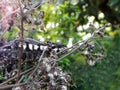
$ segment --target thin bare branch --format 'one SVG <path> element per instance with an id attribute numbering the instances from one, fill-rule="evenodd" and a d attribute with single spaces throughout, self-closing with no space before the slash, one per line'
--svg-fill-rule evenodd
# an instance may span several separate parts
<path id="1" fill-rule="evenodd" d="M 0 84 L 0 88 L 3 84 L 4 85 L 13 80 L 17 78 L 19 76 L 17 75 L 11 78 L 6 81 L 4 81 L 4 82 Z M 25 71 L 20 73 L 20 76 L 24 75 L 32 71 L 35 67 L 33 67 Z"/>
<path id="2" fill-rule="evenodd" d="M 87 39 L 83 41 L 79 42 L 79 41 L 76 43 L 71 47 L 60 52 L 65 52 L 67 49 L 67 51 L 72 48 L 74 49 L 71 50 L 72 51 L 68 53 L 62 57 L 57 60 L 58 61 L 68 56 L 76 51 L 80 48 L 89 40 L 93 38 L 95 37 L 93 36 L 95 36 L 97 32 L 104 30 L 106 27 L 110 26 L 110 24 L 108 24 L 104 25 L 104 26 L 99 28 L 95 30 L 91 36 L 92 37 L 90 37 Z M 79 45 L 77 44 L 82 43 Z M 77 45 L 77 46 L 76 47 L 76 45 Z M 76 48 L 74 48 L 74 47 L 75 47 Z"/>
<path id="3" fill-rule="evenodd" d="M 20 25 L 21 23 L 20 28 L 20 44 L 21 42 L 20 46 L 21 44 L 20 49 L 20 56 L 19 54 L 20 58 L 18 64 L 18 71 L 19 69 L 18 74 L 18 82 L 19 80 L 21 70 L 21 66 L 23 54 L 22 55 L 23 49 L 23 42 L 24 36 L 23 38 L 24 34 L 24 32 L 23 28 L 24 30 L 23 25 L 23 10 L 21 4 L 21 0 L 19 0 L 19 4 L 21 16 L 21 21 Z"/>
<path id="4" fill-rule="evenodd" d="M 27 84 L 28 83 L 21 83 L 19 84 L 14 84 L 2 86 L 1 85 L 0 90 L 2 90 L 9 89 L 14 87 L 23 86 Z"/>
<path id="5" fill-rule="evenodd" d="M 46 50 L 47 49 L 44 49 L 38 61 L 38 64 L 32 73 L 30 74 L 29 79 L 31 79 L 31 78 L 36 71 L 39 67 L 40 66 L 40 62 L 42 59 Z"/>

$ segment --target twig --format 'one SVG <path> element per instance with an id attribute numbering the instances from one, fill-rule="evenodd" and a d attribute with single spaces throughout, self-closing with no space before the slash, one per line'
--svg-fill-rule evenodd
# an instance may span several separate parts
<path id="1" fill-rule="evenodd" d="M 7 31 L 8 30 L 4 30 L 2 34 L 0 35 L 0 39 L 3 38 L 3 37 Z"/>
<path id="2" fill-rule="evenodd" d="M 86 42 L 94 37 L 96 33 L 103 30 L 111 24 L 108 24 L 104 25 L 104 26 L 99 28 L 95 30 L 91 36 L 92 37 L 90 37 L 87 39 L 83 41 L 82 40 L 81 44 L 74 49 L 70 52 L 65 55 L 57 60 L 58 61 L 68 56 L 76 51 L 86 43 Z M 78 44 L 80 43 L 80 42 L 78 42 L 74 44 L 71 48 L 72 48 Z M 66 50 L 68 50 L 67 48 Z M 82 42 L 83 42 L 84 43 L 82 43 Z M 65 50 L 64 49 L 64 51 L 65 51 Z"/>
<path id="3" fill-rule="evenodd" d="M 11 78 L 6 81 L 4 81 L 4 82 L 0 84 L 0 88 L 2 85 L 8 84 L 7 83 L 17 78 L 19 76 L 17 75 Z M 24 75 L 29 72 L 33 70 L 35 67 L 33 67 L 29 69 L 21 73 L 20 72 L 20 76 Z"/>
<path id="4" fill-rule="evenodd" d="M 24 79 L 25 75 L 22 75 L 18 82 L 19 83 Z"/>
<path id="5" fill-rule="evenodd" d="M 44 49 L 38 61 L 38 65 L 37 66 L 31 74 L 30 73 L 29 79 L 31 79 L 31 78 L 36 71 L 39 67 L 40 66 L 40 62 L 42 59 L 46 50 L 47 49 Z"/>
<path id="6" fill-rule="evenodd" d="M 14 84 L 2 86 L 1 85 L 0 90 L 3 90 L 15 87 L 19 86 L 23 86 L 27 84 L 28 83 L 21 83 L 19 84 Z"/>
<path id="7" fill-rule="evenodd" d="M 20 34 L 20 44 L 21 42 L 20 46 L 21 44 L 20 51 L 20 56 L 19 54 L 20 58 L 18 62 L 18 80 L 16 81 L 20 81 L 19 80 L 21 69 L 22 58 L 23 54 L 22 56 L 23 48 L 23 36 L 24 32 L 23 27 L 23 13 L 21 5 L 21 0 L 19 0 L 19 3 L 21 15 L 21 20 L 20 31 L 21 29 Z"/>
<path id="8" fill-rule="evenodd" d="M 79 41 L 75 43 L 70 47 L 65 49 L 57 53 L 58 56 L 60 53 L 63 53 L 71 49 L 73 49 L 77 47 L 79 43 L 81 43 L 85 41 Z"/>

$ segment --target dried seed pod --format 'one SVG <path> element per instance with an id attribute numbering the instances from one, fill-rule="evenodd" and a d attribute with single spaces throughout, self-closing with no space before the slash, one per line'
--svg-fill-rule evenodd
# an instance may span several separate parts
<path id="1" fill-rule="evenodd" d="M 38 20 L 37 20 L 33 23 L 36 25 L 41 25 L 42 24 L 42 20 L 40 19 Z"/>
<path id="2" fill-rule="evenodd" d="M 89 25 L 89 29 L 90 29 L 92 33 L 97 29 L 94 25 L 95 24 L 90 23 Z"/>
<path id="3" fill-rule="evenodd" d="M 44 13 L 45 15 L 44 11 L 40 11 L 40 12 L 37 17 L 37 18 L 41 19 L 44 18 Z"/>

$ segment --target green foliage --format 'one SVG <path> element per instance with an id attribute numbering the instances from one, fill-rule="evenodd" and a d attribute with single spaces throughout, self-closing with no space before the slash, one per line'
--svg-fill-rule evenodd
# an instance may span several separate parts
<path id="1" fill-rule="evenodd" d="M 116 11 L 120 12 L 120 1 L 118 0 L 109 0 L 109 1 L 108 5 L 113 9 Z"/>
<path id="2" fill-rule="evenodd" d="M 17 27 L 13 27 L 10 31 L 5 34 L 4 38 L 9 41 L 10 40 L 12 40 L 18 37 L 19 29 Z"/>

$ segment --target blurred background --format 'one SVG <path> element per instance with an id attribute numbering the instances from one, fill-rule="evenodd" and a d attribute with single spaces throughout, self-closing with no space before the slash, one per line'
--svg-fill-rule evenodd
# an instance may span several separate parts
<path id="1" fill-rule="evenodd" d="M 33 28 L 32 26 L 27 26 L 26 24 L 26 29 L 29 29 L 29 32 L 25 32 L 24 36 L 27 37 L 33 38 L 37 40 L 44 41 L 60 42 L 66 45 L 71 45 L 76 42 L 83 39 L 81 38 L 89 32 L 89 24 L 91 23 L 95 25 L 95 29 L 105 24 L 110 23 L 111 23 L 111 26 L 106 28 L 104 31 L 105 31 L 105 37 L 102 39 L 98 40 L 105 48 L 105 52 L 107 56 L 102 60 L 96 63 L 92 66 L 88 65 L 87 61 L 86 63 L 86 58 L 82 56 L 79 52 L 71 55 L 70 56 L 65 58 L 64 60 L 59 62 L 64 71 L 70 72 L 71 74 L 72 79 L 73 83 L 73 87 L 70 87 L 69 90 L 120 90 L 120 1 L 118 0 L 55 0 L 53 1 L 55 2 L 42 5 L 35 13 L 37 13 L 41 10 L 42 11 L 44 11 L 44 16 L 43 20 L 44 28 L 45 32 L 41 31 L 42 30 L 42 26 Z M 9 41 L 14 39 L 18 37 L 18 28 L 12 26 L 11 30 L 4 35 L 4 38 Z M 34 3 L 37 0 L 33 0 Z"/>

